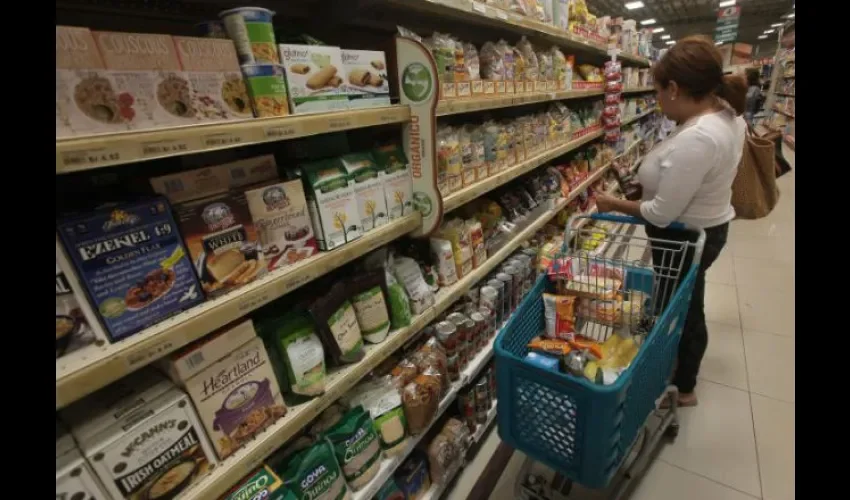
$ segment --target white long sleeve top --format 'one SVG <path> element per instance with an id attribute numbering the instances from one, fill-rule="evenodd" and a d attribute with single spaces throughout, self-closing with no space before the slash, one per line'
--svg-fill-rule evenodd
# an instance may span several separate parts
<path id="1" fill-rule="evenodd" d="M 675 220 L 701 228 L 717 226 L 734 219 L 735 213 L 731 205 L 731 188 L 743 151 L 747 123 L 740 116 L 736 117 L 730 108 L 718 112 L 701 115 L 681 125 L 648 153 L 638 171 L 638 177 L 643 189 L 642 201 L 639 208 L 644 219 L 659 227 L 666 227 Z"/>

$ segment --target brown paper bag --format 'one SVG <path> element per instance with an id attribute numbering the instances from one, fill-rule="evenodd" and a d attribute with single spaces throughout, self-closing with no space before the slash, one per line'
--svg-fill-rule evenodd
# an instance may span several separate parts
<path id="1" fill-rule="evenodd" d="M 758 219 L 767 216 L 777 204 L 779 197 L 779 192 L 776 182 L 775 159 L 775 145 L 769 140 L 755 136 L 747 127 L 743 153 L 736 177 L 732 185 L 732 197 L 731 202 L 739 219 Z"/>

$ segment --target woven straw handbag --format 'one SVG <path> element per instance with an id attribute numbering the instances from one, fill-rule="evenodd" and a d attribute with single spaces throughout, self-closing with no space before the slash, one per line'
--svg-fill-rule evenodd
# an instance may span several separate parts
<path id="1" fill-rule="evenodd" d="M 776 205 L 779 199 L 779 192 L 776 182 L 775 157 L 775 146 L 772 141 L 755 136 L 747 126 L 743 152 L 736 177 L 732 185 L 732 194 L 731 203 L 735 210 L 737 219 L 758 219 L 767 216 Z"/>

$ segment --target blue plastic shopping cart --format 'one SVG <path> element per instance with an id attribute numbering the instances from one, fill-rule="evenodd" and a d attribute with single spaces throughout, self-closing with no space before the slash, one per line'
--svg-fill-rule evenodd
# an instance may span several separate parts
<path id="1" fill-rule="evenodd" d="M 673 228 L 691 232 L 686 241 L 653 240 L 639 235 L 643 221 L 630 217 L 597 214 L 589 216 L 573 216 L 567 225 L 564 245 L 558 264 L 571 267 L 571 275 L 579 287 L 574 291 L 592 296 L 597 287 L 612 286 L 593 283 L 583 276 L 618 277 L 623 309 L 603 322 L 593 309 L 578 307 L 576 328 L 579 333 L 603 342 L 611 335 L 633 336 L 641 344 L 638 353 L 627 368 L 609 385 L 594 383 L 581 376 L 541 368 L 524 360 L 529 342 L 545 331 L 543 292 L 555 292 L 556 284 L 547 276 L 541 276 L 496 339 L 495 348 L 498 400 L 498 428 L 502 440 L 534 461 L 541 462 L 568 480 L 593 489 L 613 488 L 611 496 L 617 499 L 627 495 L 631 481 L 644 471 L 663 434 L 674 437 L 678 431 L 675 389 L 669 382 L 705 238 L 704 231 L 674 224 Z M 587 219 L 619 224 L 624 231 L 608 231 L 602 235 Z M 525 498 L 554 498 L 529 489 L 523 485 Z M 666 393 L 670 398 L 669 411 L 658 410 L 658 403 Z M 653 431 L 648 424 L 652 414 L 658 422 Z M 616 475 L 624 479 L 615 489 L 612 480 Z"/>

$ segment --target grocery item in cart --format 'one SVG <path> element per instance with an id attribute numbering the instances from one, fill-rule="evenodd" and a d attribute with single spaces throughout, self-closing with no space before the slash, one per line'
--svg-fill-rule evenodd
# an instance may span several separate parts
<path id="1" fill-rule="evenodd" d="M 202 301 L 199 284 L 182 242 L 169 206 L 165 198 L 157 197 L 147 201 L 122 204 L 94 211 L 87 215 L 64 217 L 58 222 L 58 232 L 89 298 L 112 341 L 119 340 L 157 323 Z"/>
<path id="2" fill-rule="evenodd" d="M 251 118 L 253 114 L 251 103 L 239 64 L 233 42 L 227 39 L 205 38 L 175 36 L 173 38 L 181 65 L 188 78 L 193 91 L 192 101 L 200 119 L 209 121 Z"/>
<path id="3" fill-rule="evenodd" d="M 185 203 L 175 206 L 175 212 L 189 253 L 193 260 L 205 294 L 210 298 L 219 296 L 267 274 L 267 268 L 262 248 L 248 205 L 248 200 L 243 192 L 233 191 L 227 193 Z"/>
<path id="4" fill-rule="evenodd" d="M 344 478 L 352 490 L 356 491 L 369 483 L 379 471 L 383 454 L 375 425 L 370 416 L 360 405 L 349 411 L 335 426 L 326 431 L 324 435 L 333 446 L 334 454 L 341 468 Z"/>
<path id="5" fill-rule="evenodd" d="M 547 339 L 540 337 L 535 337 L 529 342 L 527 347 L 530 351 L 537 352 L 548 355 L 558 356 L 558 357 L 567 355 L 572 351 L 572 347 L 567 340 L 559 339 Z"/>
<path id="6" fill-rule="evenodd" d="M 229 37 L 234 43 L 241 64 L 270 63 L 279 63 L 280 59 L 277 48 L 272 21 L 275 12 L 259 7 L 241 7 L 223 11 L 219 14 Z"/>
<path id="7" fill-rule="evenodd" d="M 292 265 L 317 253 L 318 249 L 309 215 L 302 185 L 298 180 L 274 184 L 246 191 L 245 195 L 254 225 L 258 234 L 268 269 L 271 270 Z"/>
<path id="8" fill-rule="evenodd" d="M 553 339 L 571 340 L 575 334 L 576 308 L 577 297 L 573 296 L 565 296 L 545 293 L 543 296 L 543 302 L 545 311 L 546 327 L 546 336 Z"/>
<path id="9" fill-rule="evenodd" d="M 347 500 L 351 498 L 351 493 L 334 454 L 334 449 L 329 440 L 321 439 L 314 445 L 292 457 L 281 474 L 285 481 L 285 485 L 292 490 L 299 499 L 309 498 L 315 500 Z"/>

